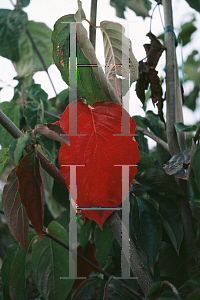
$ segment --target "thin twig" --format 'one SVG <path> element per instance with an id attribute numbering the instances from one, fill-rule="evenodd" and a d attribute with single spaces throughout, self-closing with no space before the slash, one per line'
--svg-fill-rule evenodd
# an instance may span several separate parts
<path id="1" fill-rule="evenodd" d="M 199 139 L 200 131 L 200 124 L 195 134 L 194 138 L 194 142 L 195 142 Z"/>
<path id="2" fill-rule="evenodd" d="M 54 91 L 56 96 L 57 96 L 57 93 L 54 85 L 51 79 L 50 75 L 48 71 L 48 69 L 38 49 L 28 29 L 26 29 L 26 33 L 31 42 L 32 45 L 42 65 L 47 74 L 49 79 Z"/>
<path id="3" fill-rule="evenodd" d="M 15 7 L 15 6 L 12 0 L 10 0 L 11 4 Z"/>
<path id="4" fill-rule="evenodd" d="M 174 285 L 170 282 L 166 280 L 164 281 L 163 281 L 161 286 L 165 284 L 169 286 L 172 290 L 173 292 L 178 298 L 179 299 L 181 300 L 181 298 L 178 291 Z"/>
<path id="5" fill-rule="evenodd" d="M 101 273 L 108 278 L 112 275 L 105 271 L 100 268 L 94 264 L 89 260 L 79 253 L 71 248 L 66 244 L 64 243 L 54 236 L 47 231 L 43 231 L 43 235 L 51 239 L 69 251 L 76 255 L 82 260 L 86 263 L 88 264 L 99 272 Z M 145 300 L 145 298 L 140 294 L 134 290 L 132 289 L 127 285 L 119 280 L 118 281 L 118 282 L 133 294 L 143 300 Z M 3 210 L 0 209 L 0 213 L 5 215 Z M 31 224 L 29 224 L 29 228 L 30 227 L 34 229 L 34 226 Z"/>
<path id="6" fill-rule="evenodd" d="M 165 150 L 169 152 L 169 149 L 168 144 L 161 139 L 155 135 L 151 133 L 145 129 L 141 127 L 137 126 L 136 128 L 136 132 L 137 131 L 149 137 L 155 141 L 165 149 Z"/>
<path id="7" fill-rule="evenodd" d="M 90 18 L 90 22 L 89 35 L 90 41 L 92 44 L 95 50 L 96 36 L 96 23 L 97 7 L 97 0 L 91 0 L 91 7 Z"/>
<path id="8" fill-rule="evenodd" d="M 44 109 L 44 114 L 46 114 L 55 118 L 59 120 L 60 120 L 60 117 L 45 110 Z"/>

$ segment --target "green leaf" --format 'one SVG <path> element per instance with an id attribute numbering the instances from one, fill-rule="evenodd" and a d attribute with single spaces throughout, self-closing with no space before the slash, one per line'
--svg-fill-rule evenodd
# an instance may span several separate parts
<path id="1" fill-rule="evenodd" d="M 106 78 L 102 68 L 96 57 L 94 49 L 87 36 L 87 32 L 81 23 L 76 23 L 77 41 L 76 45 L 77 49 L 77 93 L 80 97 L 85 98 L 90 105 L 98 101 L 114 101 L 118 103 L 120 102 L 116 95 L 112 87 Z M 53 52 L 53 58 L 56 65 L 60 71 L 63 79 L 69 86 L 69 52 L 70 22 L 75 22 L 75 18 L 74 15 L 68 15 L 64 16 L 57 21 L 54 26 L 54 30 L 52 34 Z"/>
<path id="2" fill-rule="evenodd" d="M 173 200 L 169 197 L 168 198 L 164 196 L 160 197 L 160 195 L 159 195 L 154 199 L 156 199 L 159 205 L 159 212 L 161 217 L 162 225 L 164 229 L 169 237 L 177 253 L 179 253 L 180 248 L 183 237 L 183 230 L 181 222 L 179 217 L 179 213 L 177 207 L 177 206 Z"/>
<path id="3" fill-rule="evenodd" d="M 174 125 L 177 132 L 190 132 L 195 131 L 197 130 L 197 126 L 195 125 L 185 125 L 181 122 L 177 122 L 179 123 L 175 123 L 175 125 Z"/>
<path id="4" fill-rule="evenodd" d="M 17 166 L 22 156 L 24 148 L 25 148 L 27 143 L 31 138 L 32 137 L 28 134 L 23 134 L 17 139 L 16 139 L 10 144 L 9 149 L 9 154 L 15 166 Z"/>
<path id="5" fill-rule="evenodd" d="M 40 104 L 33 102 L 27 103 L 24 111 L 24 115 L 26 119 L 27 123 L 29 126 L 29 127 L 33 129 L 36 125 L 42 123 L 43 115 L 44 117 L 43 108 L 42 102 L 41 100 Z"/>
<path id="6" fill-rule="evenodd" d="M 72 256 L 70 252 L 54 241 L 49 238 L 44 236 L 42 242 L 38 237 L 32 248 L 32 260 L 33 272 L 34 280 L 38 290 L 42 297 L 46 299 L 47 295 L 49 300 L 56 300 L 54 299 L 64 300 L 67 296 L 71 289 L 74 281 L 74 279 L 61 279 L 61 277 L 69 277 L 69 259 L 72 260 Z M 69 239 L 67 231 L 58 223 L 54 221 L 49 224 L 48 228 L 48 232 L 60 240 L 64 243 L 68 245 L 69 243 Z"/>
<path id="7" fill-rule="evenodd" d="M 10 279 L 10 272 L 13 260 L 17 252 L 18 245 L 19 245 L 17 241 L 14 242 L 14 243 L 9 246 L 6 252 L 6 254 L 3 262 L 1 271 L 3 287 L 3 291 L 4 299 L 9 300 L 11 300 L 9 291 Z"/>
<path id="8" fill-rule="evenodd" d="M 184 250 L 179 252 L 179 257 L 173 245 L 165 242 L 161 242 L 161 246 L 159 252 L 159 263 L 158 265 L 160 273 L 160 276 L 170 277 L 175 278 L 178 282 L 182 282 L 183 278 L 185 278 L 185 274 L 186 270 L 185 264 L 183 264 L 184 258 Z"/>
<path id="9" fill-rule="evenodd" d="M 19 60 L 13 64 L 18 75 L 18 77 L 24 77 L 25 75 L 44 70 L 44 68 L 36 53 L 30 40 L 26 32 L 25 31 L 19 42 Z M 29 21 L 27 25 L 27 29 L 28 29 L 33 40 L 39 52 L 42 57 L 47 68 L 53 63 L 52 56 L 52 52 L 51 35 L 52 31 L 46 24 L 42 23 L 38 23 L 33 21 Z"/>
<path id="10" fill-rule="evenodd" d="M 190 6 L 199 12 L 200 12 L 200 0 L 186 0 Z"/>
<path id="11" fill-rule="evenodd" d="M 24 207 L 20 200 L 20 196 L 18 192 L 18 180 L 16 174 L 16 168 L 11 171 L 11 172 L 8 177 L 7 182 L 4 188 L 2 196 L 2 204 L 8 226 L 12 234 L 15 238 L 21 244 L 24 249 L 26 248 L 28 232 L 28 227 L 29 221 Z"/>
<path id="12" fill-rule="evenodd" d="M 99 267 L 101 268 L 105 265 L 106 261 L 108 258 L 109 253 L 112 247 L 115 237 L 113 233 L 106 223 L 104 223 L 102 231 L 99 227 L 95 229 L 94 235 L 96 250 L 96 257 L 99 263 Z"/>
<path id="13" fill-rule="evenodd" d="M 10 287 L 9 287 L 11 299 L 14 300 L 26 300 L 27 298 L 26 283 L 26 259 L 29 248 L 33 241 L 36 235 L 35 233 L 31 233 L 28 235 L 28 239 L 26 249 L 24 250 L 21 245 L 18 245 L 17 252 L 13 260 L 11 268 L 10 279 Z"/>
<path id="14" fill-rule="evenodd" d="M 131 300 L 134 298 L 128 293 L 127 293 L 123 286 L 111 276 L 108 281 L 103 280 L 96 276 L 93 277 L 88 279 L 83 282 L 78 288 L 75 292 L 72 298 L 74 300 L 86 299 L 105 300 L 107 299 L 112 300 L 120 299 L 121 300 Z"/>
<path id="15" fill-rule="evenodd" d="M 157 170 L 152 168 L 148 169 L 147 169 L 142 172 L 136 174 L 135 179 L 140 182 L 157 190 L 157 191 L 166 192 L 167 194 L 171 194 L 185 196 L 185 195 L 183 191 L 178 185 L 173 177 L 167 174 L 162 171 Z"/>
<path id="16" fill-rule="evenodd" d="M 161 285 L 162 285 L 162 281 L 158 281 L 156 282 L 150 286 L 145 296 L 145 298 L 149 297 L 150 295 L 159 289 L 160 289 Z"/>
<path id="17" fill-rule="evenodd" d="M 40 104 L 41 100 L 43 102 L 44 108 L 45 109 L 49 108 L 47 102 L 48 94 L 42 89 L 40 84 L 34 84 L 28 87 L 27 88 L 24 93 L 24 98 L 28 101 L 34 101 L 36 103 Z"/>
<path id="18" fill-rule="evenodd" d="M 200 298 L 200 289 L 198 289 L 194 291 L 187 296 L 186 300 L 199 300 Z"/>
<path id="19" fill-rule="evenodd" d="M 161 130 L 160 117 L 159 119 L 158 115 L 154 114 L 152 110 L 151 112 L 150 110 L 146 112 L 145 118 L 142 119 L 144 124 L 154 133 L 155 133 L 156 136 L 161 137 Z"/>
<path id="20" fill-rule="evenodd" d="M 195 286 L 200 288 L 200 274 L 196 275 L 192 277 L 184 283 L 184 286 Z"/>
<path id="21" fill-rule="evenodd" d="M 82 219 L 81 221 L 80 216 L 78 216 L 78 220 L 81 224 L 81 227 L 79 232 L 78 233 L 78 244 L 82 247 L 83 251 L 84 254 L 85 252 L 86 247 L 87 249 L 89 239 L 91 235 L 92 223 L 92 221 L 90 220 L 85 224 L 83 224 Z M 95 244 L 95 248 L 96 250 L 96 246 Z M 69 215 L 69 212 L 68 213 Z"/>
<path id="22" fill-rule="evenodd" d="M 4 102 L 0 103 L 0 108 L 7 117 L 19 128 L 20 118 L 19 104 L 13 100 L 9 102 Z M 2 147 L 3 148 L 8 147 L 13 140 L 13 138 L 8 132 L 8 131 L 1 126 L 0 131 L 0 143 Z"/>
<path id="23" fill-rule="evenodd" d="M 0 47 L 0 55 L 9 59 L 13 61 L 13 62 L 17 62 L 19 59 L 19 40 L 26 28 L 26 25 L 28 21 L 27 16 L 27 14 L 23 11 L 19 9 L 10 10 L 6 9 L 0 9 L 0 38 L 1 42 Z"/>
<path id="24" fill-rule="evenodd" d="M 44 122 L 44 109 L 46 110 L 48 109 L 48 105 L 47 100 L 48 96 L 46 92 L 42 89 L 41 90 L 41 85 L 37 84 L 36 84 L 29 86 L 25 91 L 24 96 L 27 101 L 25 110 L 24 111 L 24 115 L 29 126 L 29 127 L 34 128 L 36 125 Z"/>
<path id="25" fill-rule="evenodd" d="M 0 173 L 2 172 L 4 167 L 8 162 L 9 161 L 8 148 L 3 148 L 5 149 L 1 149 L 0 152 Z"/>
<path id="26" fill-rule="evenodd" d="M 113 22 L 107 21 L 102 21 L 100 25 L 103 36 L 104 45 L 105 67 L 105 74 L 107 79 L 113 87 L 119 99 L 126 94 L 130 87 L 133 82 L 137 80 L 138 76 L 138 63 L 133 54 L 132 51 L 131 41 L 124 35 L 125 29 L 121 24 Z M 129 81 L 129 71 L 130 73 L 130 84 Z M 123 76 L 123 79 L 122 79 L 117 76 Z M 121 69 L 123 65 L 123 70 Z"/>
<path id="27" fill-rule="evenodd" d="M 181 38 L 183 45 L 184 46 L 190 42 L 191 40 L 191 36 L 197 29 L 195 25 L 194 24 L 194 23 L 196 20 L 194 16 L 190 22 L 187 22 L 182 25 L 181 26 L 181 30 L 178 36 L 180 38 Z"/>
<path id="28" fill-rule="evenodd" d="M 30 1 L 31 0 L 17 0 L 17 5 L 23 7 L 25 7 L 29 5 Z"/>
<path id="29" fill-rule="evenodd" d="M 138 172 L 140 172 L 146 169 L 152 168 L 156 168 L 155 165 L 154 161 L 145 153 L 141 151 L 140 152 L 140 161 L 138 163 L 138 167 L 137 165 Z"/>
<path id="30" fill-rule="evenodd" d="M 166 291 L 162 293 L 157 299 L 158 300 L 169 300 L 167 299 L 172 300 L 178 300 L 181 298 L 179 297 L 171 291 Z"/>
<path id="31" fill-rule="evenodd" d="M 26 272 L 26 257 L 30 246 L 33 240 L 36 235 L 35 233 L 32 233 L 28 235 L 28 239 L 27 243 L 26 250 L 23 249 L 21 245 L 17 242 L 16 241 L 8 248 L 2 267 L 2 276 L 4 295 L 4 299 L 8 300 L 12 299 L 13 300 L 26 300 L 27 298 L 25 270 Z"/>
<path id="32" fill-rule="evenodd" d="M 134 203 L 132 209 L 131 218 L 132 222 L 131 224 L 133 227 L 134 231 L 137 241 L 138 247 L 142 249 L 147 257 L 147 261 L 152 273 L 154 272 L 154 266 L 156 257 L 158 253 L 159 248 L 162 236 L 161 222 L 160 217 L 158 211 L 158 206 L 155 201 L 146 196 L 142 191 L 138 191 L 137 195 L 141 194 L 138 198 L 136 195 L 134 198 Z"/>
<path id="33" fill-rule="evenodd" d="M 65 210 L 65 212 L 64 210 L 56 220 L 59 224 L 60 223 L 63 228 L 68 232 L 69 232 L 69 227 L 70 217 L 69 210 Z"/>
<path id="34" fill-rule="evenodd" d="M 197 148 L 194 154 L 192 162 L 192 166 L 194 171 L 195 176 L 195 180 L 197 185 L 200 191 L 200 170 L 199 166 L 200 158 L 200 147 L 197 147 Z"/>

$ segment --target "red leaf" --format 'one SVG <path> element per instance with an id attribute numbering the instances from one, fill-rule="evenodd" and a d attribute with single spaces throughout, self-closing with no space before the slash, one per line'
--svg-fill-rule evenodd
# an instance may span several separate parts
<path id="1" fill-rule="evenodd" d="M 15 238 L 22 246 L 24 249 L 26 248 L 28 232 L 28 226 L 29 222 L 25 209 L 23 205 L 20 201 L 20 196 L 18 192 L 18 179 L 16 175 L 16 168 L 14 168 L 11 172 L 8 177 L 7 182 L 4 188 L 2 196 L 2 204 L 4 211 L 7 223 L 8 226 L 12 234 Z"/>
<path id="2" fill-rule="evenodd" d="M 69 168 L 64 165 L 86 165 L 76 167 L 77 193 L 77 203 L 79 207 L 116 207 L 120 205 L 122 201 L 122 167 L 113 165 L 134 165 L 139 161 L 140 157 L 138 148 L 138 144 L 132 136 L 112 136 L 115 134 L 121 134 L 121 105 L 111 102 L 95 102 L 92 108 L 84 104 L 79 98 L 76 102 L 72 102 L 70 110 L 77 107 L 77 134 L 85 134 L 85 136 L 70 136 L 70 146 L 61 143 L 61 147 L 59 153 L 59 163 L 61 173 L 65 180 L 67 186 L 69 189 Z M 114 211 L 98 210 L 84 210 L 85 216 L 92 220 L 96 221 L 101 228 L 105 220 Z M 65 133 L 69 133 L 69 105 L 61 117 L 60 124 Z M 130 122 L 130 133 L 134 134 L 136 125 L 134 121 L 125 110 L 125 118 L 129 118 Z M 129 168 L 129 182 L 132 181 L 137 171 L 136 165 Z M 73 121 L 70 125 L 73 126 Z M 74 200 L 74 195 L 71 195 Z"/>
<path id="3" fill-rule="evenodd" d="M 34 150 L 28 153 L 20 162 L 17 168 L 16 174 L 19 181 L 19 185 L 18 190 L 20 195 L 21 203 L 25 206 L 28 217 L 35 229 L 40 238 L 43 239 L 43 227 L 44 205 L 44 189 L 41 170 L 40 162 L 38 158 L 34 148 Z"/>

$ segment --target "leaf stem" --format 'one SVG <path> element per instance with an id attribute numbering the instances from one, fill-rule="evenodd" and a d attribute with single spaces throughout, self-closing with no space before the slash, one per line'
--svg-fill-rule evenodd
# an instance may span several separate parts
<path id="1" fill-rule="evenodd" d="M 155 141 L 160 145 L 167 151 L 169 152 L 169 148 L 168 144 L 161 139 L 155 135 L 151 133 L 145 129 L 141 127 L 137 126 L 136 128 L 136 132 L 137 131 L 149 137 Z"/>
<path id="2" fill-rule="evenodd" d="M 29 30 L 27 29 L 26 28 L 26 33 L 31 42 L 32 45 L 42 65 L 48 76 L 50 82 L 54 91 L 56 96 L 57 96 L 57 93 L 54 85 L 51 78 L 49 73 L 48 70 L 48 69 L 39 51 L 31 35 Z"/>
<path id="3" fill-rule="evenodd" d="M 91 0 L 91 5 L 90 20 L 89 37 L 90 41 L 92 44 L 95 50 L 96 36 L 96 23 L 97 7 L 97 0 Z"/>
<path id="4" fill-rule="evenodd" d="M 44 114 L 46 114 L 55 118 L 58 120 L 60 120 L 60 117 L 45 110 L 44 109 Z"/>

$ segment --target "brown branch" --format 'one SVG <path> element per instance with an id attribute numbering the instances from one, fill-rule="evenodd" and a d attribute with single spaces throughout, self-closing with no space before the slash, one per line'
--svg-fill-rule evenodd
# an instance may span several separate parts
<path id="1" fill-rule="evenodd" d="M 91 5 L 90 20 L 89 37 L 92 44 L 95 50 L 96 36 L 96 23 L 97 7 L 97 0 L 91 0 Z"/>
<path id="2" fill-rule="evenodd" d="M 151 133 L 145 129 L 139 126 L 137 126 L 136 128 L 136 132 L 137 131 L 149 137 L 155 141 L 160 145 L 167 151 L 169 152 L 169 148 L 168 144 L 161 139 L 155 135 Z"/>
<path id="3" fill-rule="evenodd" d="M 171 30 L 167 31 L 165 34 L 166 59 L 166 89 L 167 111 L 166 125 L 167 129 L 167 138 L 169 147 L 169 151 L 172 157 L 176 153 L 180 152 L 180 148 L 178 143 L 177 134 L 175 130 L 174 124 L 176 123 L 176 74 L 175 51 L 175 38 L 173 30 L 173 22 L 172 9 L 171 0 L 163 0 L 162 3 L 163 3 L 165 23 L 165 28 L 171 28 Z"/>

